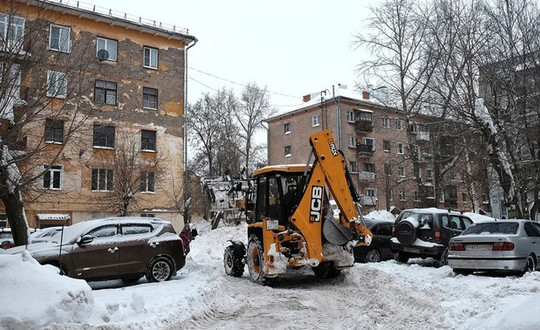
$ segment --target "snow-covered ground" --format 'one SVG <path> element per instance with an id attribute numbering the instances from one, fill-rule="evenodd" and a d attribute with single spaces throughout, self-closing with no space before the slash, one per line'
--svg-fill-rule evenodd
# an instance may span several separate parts
<path id="1" fill-rule="evenodd" d="M 277 285 L 270 287 L 254 284 L 248 279 L 247 270 L 241 278 L 230 277 L 224 274 L 222 256 L 228 239 L 246 240 L 246 224 L 235 227 L 221 227 L 212 231 L 208 223 L 199 222 L 199 235 L 193 242 L 186 266 L 171 281 L 160 283 L 148 283 L 143 278 L 135 285 L 125 286 L 119 281 L 97 282 L 89 283 L 57 275 L 53 267 L 41 266 L 28 255 L 10 256 L 0 255 L 0 329 L 13 329 L 47 328 L 52 329 L 245 329 L 434 329 L 538 329 L 540 322 L 540 271 L 522 276 L 492 277 L 483 275 L 455 276 L 450 267 L 433 268 L 429 260 L 414 259 L 405 265 L 390 261 L 374 264 L 357 264 L 334 280 L 317 279 L 308 268 L 293 271 L 282 277 Z"/>

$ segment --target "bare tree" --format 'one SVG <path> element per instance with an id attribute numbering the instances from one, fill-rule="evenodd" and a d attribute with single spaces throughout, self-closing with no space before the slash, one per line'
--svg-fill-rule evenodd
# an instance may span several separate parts
<path id="1" fill-rule="evenodd" d="M 262 89 L 258 87 L 255 83 L 250 83 L 245 88 L 240 99 L 240 105 L 234 114 L 237 122 L 240 129 L 239 136 L 242 142 L 242 147 L 240 150 L 244 157 L 244 163 L 247 174 L 251 173 L 249 169 L 253 168 L 252 163 L 253 154 L 257 151 L 257 146 L 254 140 L 254 136 L 257 131 L 263 127 L 262 125 L 265 119 L 269 117 L 277 111 L 271 107 L 269 101 L 269 97 L 266 91 L 266 88 Z"/>
<path id="2" fill-rule="evenodd" d="M 3 26 L 0 30 L 0 169 L 0 200 L 3 202 L 16 245 L 27 244 L 28 224 L 24 210 L 23 193 L 30 193 L 35 184 L 50 169 L 42 164 L 52 164 L 61 156 L 64 147 L 70 140 L 72 135 L 82 125 L 89 115 L 88 111 L 81 110 L 88 101 L 80 96 L 89 88 L 83 76 L 92 53 L 87 51 L 86 44 L 73 43 L 70 56 L 57 55 L 49 56 L 48 33 L 50 23 L 57 19 L 38 7 L 30 20 L 24 18 L 27 9 L 26 4 L 11 0 L 6 3 L 7 12 L 1 14 Z M 62 134 L 61 141 L 51 141 L 43 131 L 43 127 L 47 127 L 47 121 L 62 122 Z M 54 148 L 47 142 L 53 142 Z"/>

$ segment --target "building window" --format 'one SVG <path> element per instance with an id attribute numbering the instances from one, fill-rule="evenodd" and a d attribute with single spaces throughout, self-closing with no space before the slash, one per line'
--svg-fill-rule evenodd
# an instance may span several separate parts
<path id="1" fill-rule="evenodd" d="M 292 153 L 292 147 L 290 146 L 285 146 L 284 150 L 285 154 L 285 157 L 291 157 Z"/>
<path id="2" fill-rule="evenodd" d="M 391 190 L 389 191 L 390 201 L 393 201 L 393 197 L 394 193 L 393 195 L 393 190 Z"/>
<path id="3" fill-rule="evenodd" d="M 114 174 L 113 170 L 109 169 L 92 169 L 92 188 L 91 186 L 92 191 L 113 191 Z"/>
<path id="4" fill-rule="evenodd" d="M 347 111 L 347 122 L 351 123 L 355 123 L 355 118 L 354 111 Z"/>
<path id="5" fill-rule="evenodd" d="M 363 139 L 363 143 L 364 145 L 368 145 L 372 147 L 372 151 L 375 151 L 375 140 L 372 138 L 368 138 L 364 137 Z"/>
<path id="6" fill-rule="evenodd" d="M 390 152 L 390 141 L 384 140 L 383 143 L 383 150 L 387 152 Z"/>
<path id="7" fill-rule="evenodd" d="M 68 53 L 70 49 L 70 28 L 53 24 L 51 23 L 50 28 L 49 49 L 57 51 L 64 52 Z"/>
<path id="8" fill-rule="evenodd" d="M 157 69 L 158 67 L 158 49 L 149 47 L 144 47 L 144 62 L 143 66 L 148 68 Z"/>
<path id="9" fill-rule="evenodd" d="M 320 117 L 319 115 L 315 115 L 313 116 L 312 117 L 312 126 L 315 127 L 320 125 Z"/>
<path id="10" fill-rule="evenodd" d="M 366 172 L 370 172 L 374 173 L 375 171 L 375 164 L 373 163 L 364 163 L 364 169 Z"/>
<path id="11" fill-rule="evenodd" d="M 418 201 L 420 200 L 419 197 L 419 193 L 418 191 L 414 191 L 413 194 L 413 199 L 414 201 Z"/>
<path id="12" fill-rule="evenodd" d="M 400 119 L 396 119 L 396 129 L 398 130 L 402 130 L 402 120 Z"/>
<path id="13" fill-rule="evenodd" d="M 348 147 L 351 148 L 356 148 L 357 143 L 357 139 L 356 136 L 352 135 L 348 135 Z"/>
<path id="14" fill-rule="evenodd" d="M 468 199 L 467 201 L 467 195 L 466 193 L 462 193 L 462 201 L 463 203 L 467 203 Z"/>
<path id="15" fill-rule="evenodd" d="M 382 120 L 382 128 L 389 128 L 390 126 L 390 119 L 386 117 L 383 117 Z"/>
<path id="16" fill-rule="evenodd" d="M 431 169 L 427 169 L 426 172 L 426 178 L 431 180 L 432 178 L 433 180 L 433 170 Z"/>
<path id="17" fill-rule="evenodd" d="M 444 203 L 445 201 L 445 197 L 444 192 L 440 192 L 439 195 L 439 201 L 440 203 Z"/>
<path id="18" fill-rule="evenodd" d="M 357 173 L 358 171 L 358 165 L 356 161 L 350 161 L 349 164 L 349 169 L 351 173 Z"/>
<path id="19" fill-rule="evenodd" d="M 67 94 L 67 80 L 66 73 L 53 71 L 47 71 L 47 96 L 55 98 L 66 98 Z"/>
<path id="20" fill-rule="evenodd" d="M 94 100 L 96 104 L 101 104 L 116 105 L 117 89 L 117 84 L 113 82 L 104 81 L 100 80 L 96 80 L 95 85 Z"/>
<path id="21" fill-rule="evenodd" d="M 155 172 L 148 172 L 144 171 L 142 172 L 141 173 L 141 177 L 140 181 L 141 185 L 140 188 L 141 192 L 146 193 L 152 193 L 156 191 L 155 188 Z"/>
<path id="22" fill-rule="evenodd" d="M 96 57 L 101 61 L 117 61 L 117 41 L 115 40 L 98 37 L 97 40 Z"/>
<path id="23" fill-rule="evenodd" d="M 22 48 L 24 37 L 24 33 L 25 19 L 21 17 L 15 16 L 11 16 L 8 14 L 0 14 L 0 36 L 2 41 L 6 41 L 7 46 L 14 50 L 18 50 Z"/>
<path id="24" fill-rule="evenodd" d="M 49 143 L 53 143 L 62 144 L 63 142 L 64 123 L 62 120 L 46 119 L 45 128 L 45 142 Z"/>
<path id="25" fill-rule="evenodd" d="M 141 150 L 146 151 L 156 151 L 156 131 L 142 130 L 141 133 Z"/>
<path id="26" fill-rule="evenodd" d="M 158 107 L 158 90 L 153 88 L 143 87 L 143 108 L 151 109 L 156 110 Z"/>
<path id="27" fill-rule="evenodd" d="M 4 228 L 7 227 L 8 220 L 7 219 L 7 214 L 5 213 L 0 213 L 0 228 Z"/>
<path id="28" fill-rule="evenodd" d="M 140 215 L 141 217 L 145 217 L 154 218 L 155 217 L 155 213 L 141 213 Z"/>
<path id="29" fill-rule="evenodd" d="M 400 191 L 399 193 L 399 197 L 400 201 L 406 201 L 406 198 L 405 191 Z"/>
<path id="30" fill-rule="evenodd" d="M 114 148 L 115 140 L 115 126 L 110 126 L 94 125 L 93 130 L 93 146 L 95 147 L 110 148 Z"/>
<path id="31" fill-rule="evenodd" d="M 404 144 L 402 142 L 398 142 L 397 145 L 397 154 L 404 154 Z"/>
<path id="32" fill-rule="evenodd" d="M 405 173 L 405 167 L 403 166 L 399 166 L 398 171 L 399 171 L 399 175 L 400 177 L 404 177 L 406 176 Z"/>
<path id="33" fill-rule="evenodd" d="M 291 123 L 285 123 L 284 126 L 284 134 L 290 134 L 291 132 Z"/>
<path id="34" fill-rule="evenodd" d="M 377 197 L 377 189 L 373 188 L 365 188 L 364 192 L 365 196 L 373 197 Z"/>
<path id="35" fill-rule="evenodd" d="M 43 178 L 43 188 L 50 190 L 62 190 L 62 181 L 63 165 L 44 165 L 45 172 Z"/>

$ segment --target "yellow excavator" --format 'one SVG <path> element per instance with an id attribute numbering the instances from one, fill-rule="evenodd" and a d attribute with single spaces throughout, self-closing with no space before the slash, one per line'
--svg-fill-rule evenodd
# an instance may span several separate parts
<path id="1" fill-rule="evenodd" d="M 231 240 L 231 245 L 226 247 L 224 255 L 224 268 L 228 275 L 239 277 L 243 275 L 245 265 L 248 266 L 250 279 L 256 283 L 271 284 L 289 269 L 296 269 L 303 266 L 311 266 L 316 276 L 323 278 L 329 278 L 337 276 L 342 268 L 354 266 L 354 259 L 352 250 L 355 245 L 369 245 L 372 239 L 372 234 L 366 227 L 359 209 L 358 197 L 349 173 L 346 160 L 342 152 L 337 148 L 330 130 L 323 130 L 310 136 L 312 151 L 306 165 L 288 165 L 268 166 L 255 171 L 253 175 L 254 186 L 248 199 L 246 211 L 248 222 L 248 242 L 247 247 L 240 241 Z M 328 190 L 334 199 L 340 211 L 339 217 L 335 217 L 328 201 Z M 314 162 L 310 165 L 313 154 Z"/>

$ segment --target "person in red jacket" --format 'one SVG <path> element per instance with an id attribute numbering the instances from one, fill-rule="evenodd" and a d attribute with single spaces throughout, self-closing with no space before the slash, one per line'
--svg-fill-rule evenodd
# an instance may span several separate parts
<path id="1" fill-rule="evenodd" d="M 193 237 L 192 238 L 192 233 L 188 222 L 184 227 L 180 234 L 180 237 L 182 240 L 184 250 L 184 254 L 186 255 L 189 253 L 190 249 L 190 243 Z"/>

